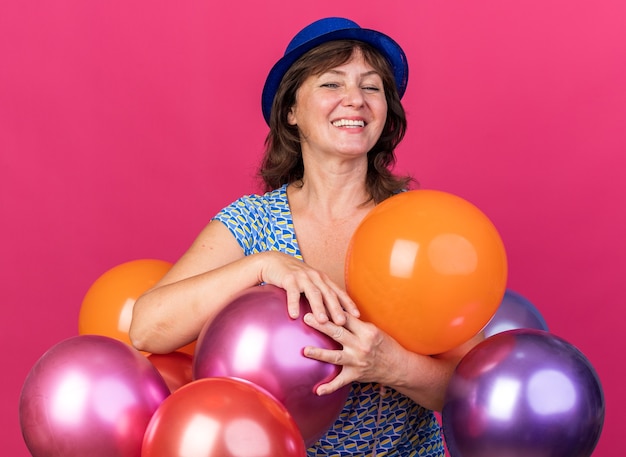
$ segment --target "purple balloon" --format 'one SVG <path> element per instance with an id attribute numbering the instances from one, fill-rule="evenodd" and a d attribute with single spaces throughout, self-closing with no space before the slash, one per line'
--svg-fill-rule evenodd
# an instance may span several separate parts
<path id="1" fill-rule="evenodd" d="M 210 377 L 232 377 L 244 379 L 262 387 L 284 405 L 297 424 L 307 446 L 311 445 L 325 433 L 339 416 L 349 393 L 350 386 L 346 386 L 329 395 L 317 396 L 314 391 L 317 386 L 334 378 L 340 372 L 341 367 L 307 358 L 302 352 L 305 345 L 328 349 L 341 349 L 340 345 L 332 339 L 305 324 L 302 318 L 305 313 L 310 312 L 309 304 L 303 297 L 300 302 L 300 317 L 294 320 L 288 316 L 286 292 L 282 289 L 268 284 L 248 289 L 239 295 L 210 322 L 205 325 L 198 338 L 194 355 L 193 370 L 194 379 Z"/>
<path id="2" fill-rule="evenodd" d="M 81 335 L 60 342 L 47 351 L 33 366 L 26 379 L 22 389 L 19 405 L 20 424 L 26 444 L 33 457 L 140 457 L 144 433 L 153 414 L 170 392 L 164 380 L 147 358 L 125 343 L 108 337 L 95 335 Z"/>
<path id="3" fill-rule="evenodd" d="M 451 457 L 587 457 L 591 455 L 600 436 L 604 421 L 605 409 L 603 390 L 594 368 L 580 351 L 564 340 L 545 331 L 533 329 L 515 329 L 489 337 L 470 351 L 459 363 L 448 386 L 442 414 L 444 435 Z"/>
<path id="4" fill-rule="evenodd" d="M 484 330 L 485 336 L 487 337 L 509 330 L 527 328 L 547 331 L 549 330 L 545 320 L 539 311 L 530 301 L 520 294 L 514 291 L 507 289 L 497 311 Z"/>

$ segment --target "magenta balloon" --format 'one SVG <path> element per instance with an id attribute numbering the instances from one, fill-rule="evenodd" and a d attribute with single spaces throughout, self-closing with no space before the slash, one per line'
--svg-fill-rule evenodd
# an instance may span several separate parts
<path id="1" fill-rule="evenodd" d="M 297 424 L 307 445 L 311 445 L 325 433 L 339 416 L 351 388 L 347 386 L 329 395 L 319 396 L 313 392 L 316 386 L 333 378 L 341 371 L 341 367 L 307 358 L 301 352 L 306 345 L 329 349 L 339 349 L 340 345 L 327 336 L 305 324 L 301 317 L 310 310 L 308 303 L 303 297 L 300 302 L 300 318 L 294 320 L 288 316 L 286 294 L 283 289 L 268 284 L 245 290 L 204 327 L 197 341 L 193 366 L 194 379 L 213 377 L 233 377 L 247 380 L 265 389 L 284 405 Z"/>
<path id="2" fill-rule="evenodd" d="M 568 342 L 545 331 L 533 329 L 516 329 L 499 333 L 486 339 L 469 352 L 458 365 L 449 383 L 442 413 L 444 435 L 451 457 L 535 457 L 539 456 L 560 457 L 591 457 L 602 430 L 605 412 L 604 395 L 596 372 L 584 355 Z"/>
<path id="3" fill-rule="evenodd" d="M 527 328 L 548 331 L 549 329 L 544 318 L 539 311 L 530 301 L 520 294 L 514 291 L 507 289 L 501 302 L 494 316 L 486 326 L 483 333 L 487 337 L 509 330 Z"/>
<path id="4" fill-rule="evenodd" d="M 21 392 L 19 407 L 20 424 L 26 444 L 33 457 L 140 457 L 144 433 L 153 414 L 161 403 L 169 394 L 169 390 L 160 374 L 144 356 L 123 342 L 105 336 L 91 335 L 81 335 L 60 342 L 47 351 L 33 366 L 26 379 Z"/>

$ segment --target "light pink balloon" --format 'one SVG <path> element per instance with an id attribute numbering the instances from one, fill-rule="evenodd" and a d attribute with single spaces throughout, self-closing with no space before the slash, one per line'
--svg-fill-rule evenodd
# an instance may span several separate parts
<path id="1" fill-rule="evenodd" d="M 303 354 L 303 347 L 310 346 L 331 349 L 340 349 L 340 345 L 332 339 L 303 323 L 302 316 L 311 310 L 308 303 L 303 297 L 300 302 L 300 317 L 294 320 L 288 316 L 286 293 L 283 289 L 269 285 L 254 287 L 243 292 L 217 315 L 215 319 L 205 326 L 199 336 L 194 357 L 193 370 L 194 379 L 213 377 L 234 377 L 249 381 L 265 389 L 284 405 L 297 424 L 307 445 L 311 445 L 329 429 L 340 414 L 349 393 L 350 386 L 346 386 L 330 395 L 318 396 L 314 391 L 317 386 L 334 378 L 340 372 L 341 367 L 307 358 Z"/>
<path id="2" fill-rule="evenodd" d="M 165 382 L 154 366 L 140 353 L 125 343 L 108 337 L 96 335 L 81 335 L 60 342 L 47 351 L 33 366 L 26 379 L 21 392 L 19 408 L 21 429 L 27 446 L 33 457 L 140 457 L 144 433 L 154 412 L 170 392 Z"/>

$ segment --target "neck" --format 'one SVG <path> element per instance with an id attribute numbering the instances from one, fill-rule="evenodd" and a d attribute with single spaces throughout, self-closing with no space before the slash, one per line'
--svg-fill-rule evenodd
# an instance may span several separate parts
<path id="1" fill-rule="evenodd" d="M 368 164 L 366 155 L 346 158 L 329 155 L 308 153 L 303 148 L 304 174 L 302 181 L 304 187 L 320 196 L 324 196 L 328 192 L 332 198 L 337 197 L 336 192 L 348 194 L 352 192 L 361 193 L 364 201 L 368 200 L 369 196 L 366 190 L 365 185 Z"/>
<path id="2" fill-rule="evenodd" d="M 353 217 L 356 212 L 369 209 L 374 203 L 366 189 L 362 178 L 358 180 L 333 179 L 329 177 L 323 180 L 308 179 L 306 175 L 302 180 L 289 186 L 288 194 L 292 211 L 299 213 L 305 213 L 314 214 L 319 218 L 329 221 L 339 221 Z"/>

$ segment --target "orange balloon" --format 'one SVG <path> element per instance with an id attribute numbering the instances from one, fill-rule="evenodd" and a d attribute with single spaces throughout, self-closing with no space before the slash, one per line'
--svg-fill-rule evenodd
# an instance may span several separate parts
<path id="1" fill-rule="evenodd" d="M 432 190 L 412 190 L 393 196 L 374 208 L 356 229 L 349 246 L 345 273 L 347 290 L 361 311 L 362 319 L 373 323 L 393 337 L 408 350 L 424 354 L 437 354 L 452 349 L 473 337 L 485 326 L 496 312 L 505 291 L 507 275 L 507 261 L 503 243 L 493 223 L 476 207 L 462 198 L 445 192 Z"/>
<path id="2" fill-rule="evenodd" d="M 245 456 L 264 457 L 306 457 L 304 441 L 294 420 L 282 404 L 263 389 L 250 382 L 234 378 L 204 378 L 193 381 L 177 390 L 164 400 L 154 413 L 145 432 L 141 452 L 141 457 L 241 457 Z"/>
<path id="3" fill-rule="evenodd" d="M 181 352 L 189 355 L 193 357 L 195 353 L 195 350 L 197 342 L 196 340 L 195 340 L 190 343 L 176 350 L 179 352 Z"/>
<path id="4" fill-rule="evenodd" d="M 177 351 L 166 354 L 151 354 L 147 356 L 148 360 L 157 368 L 171 392 L 174 392 L 184 385 L 190 383 L 193 379 L 193 357 L 186 353 Z"/>
<path id="5" fill-rule="evenodd" d="M 107 336 L 131 345 L 128 333 L 132 317 L 132 313 L 135 302 L 143 293 L 155 285 L 171 268 L 172 264 L 166 261 L 150 259 L 141 259 L 127 262 L 114 267 L 103 274 L 94 282 L 87 292 L 83 300 L 79 314 L 78 325 L 79 334 L 93 334 Z"/>

